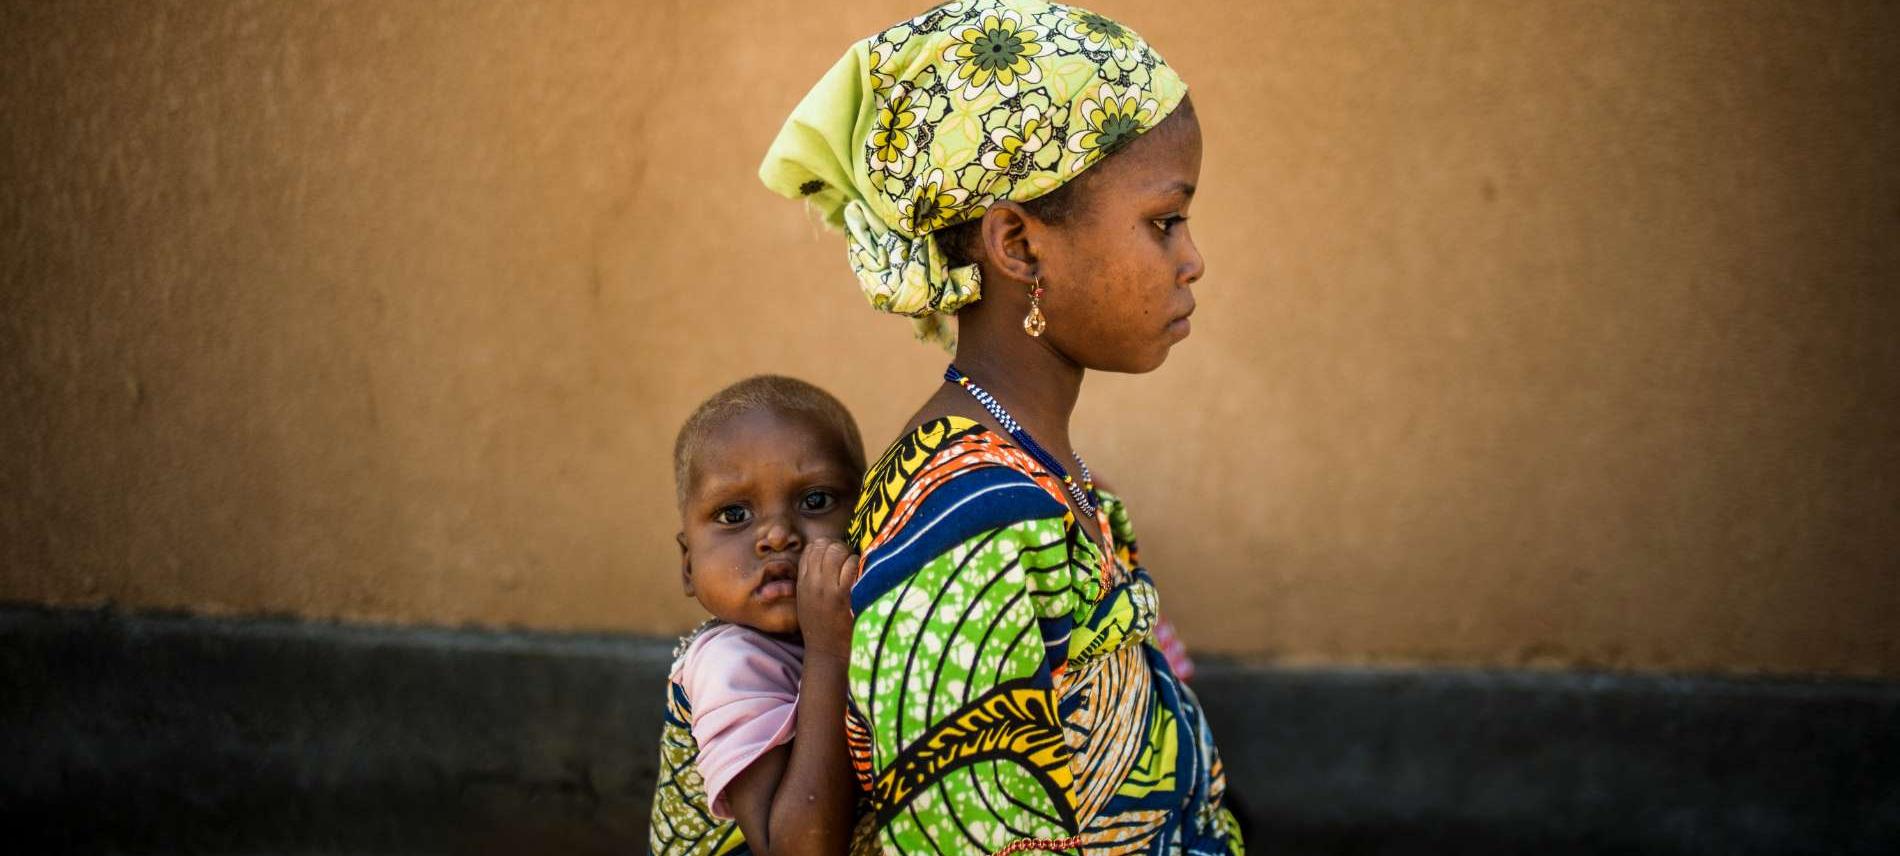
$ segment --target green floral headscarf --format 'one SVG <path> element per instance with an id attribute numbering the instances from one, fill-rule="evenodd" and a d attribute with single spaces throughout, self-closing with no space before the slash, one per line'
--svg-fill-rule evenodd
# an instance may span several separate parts
<path id="1" fill-rule="evenodd" d="M 850 263 L 874 309 L 917 318 L 920 338 L 953 344 L 944 316 L 981 297 L 976 266 L 950 268 L 932 232 L 982 215 L 995 200 L 1027 201 L 1059 187 L 1117 147 L 1161 122 L 1185 96 L 1186 84 L 1135 32 L 1109 19 L 1084 9 L 1033 0 L 964 0 L 946 3 L 852 46 L 794 110 L 763 160 L 760 180 L 783 196 L 805 199 L 848 238 Z"/>

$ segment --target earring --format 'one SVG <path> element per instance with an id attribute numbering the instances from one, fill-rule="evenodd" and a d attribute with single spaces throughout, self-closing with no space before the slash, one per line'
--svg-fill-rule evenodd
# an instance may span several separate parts
<path id="1" fill-rule="evenodd" d="M 1028 313 L 1023 320 L 1023 327 L 1026 333 L 1032 337 L 1040 337 L 1046 328 L 1046 320 L 1040 308 L 1040 297 L 1044 291 L 1038 276 L 1030 292 L 1031 305 Z"/>

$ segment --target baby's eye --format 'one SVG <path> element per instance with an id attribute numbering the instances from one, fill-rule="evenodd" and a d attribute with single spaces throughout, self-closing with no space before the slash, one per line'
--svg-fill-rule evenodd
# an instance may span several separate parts
<path id="1" fill-rule="evenodd" d="M 1186 222 L 1187 218 L 1183 216 L 1176 215 L 1157 219 L 1150 222 L 1163 234 L 1169 234 L 1174 226 L 1180 223 Z"/>
<path id="2" fill-rule="evenodd" d="M 714 518 L 717 522 L 728 525 L 735 525 L 743 523 L 750 517 L 749 511 L 742 505 L 729 505 L 720 508 L 714 512 Z"/>
<path id="3" fill-rule="evenodd" d="M 831 510 L 837 503 L 837 499 L 830 491 L 816 490 L 807 494 L 802 498 L 801 503 L 804 509 L 809 512 L 823 512 Z"/>

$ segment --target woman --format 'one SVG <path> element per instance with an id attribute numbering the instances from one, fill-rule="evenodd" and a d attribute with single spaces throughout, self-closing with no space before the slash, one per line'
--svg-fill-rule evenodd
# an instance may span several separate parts
<path id="1" fill-rule="evenodd" d="M 1185 225 L 1200 167 L 1200 131 L 1180 78 L 1131 30 L 1085 10 L 1024 0 L 972 0 L 940 6 L 854 46 L 798 106 L 760 172 L 768 187 L 812 204 L 847 235 L 851 263 L 875 308 L 916 317 L 924 338 L 951 343 L 943 315 L 956 314 L 960 339 L 946 380 L 867 475 L 850 534 L 864 555 L 855 589 L 848 735 L 872 813 L 865 821 L 886 853 L 1049 851 L 1239 853 L 1242 845 L 1223 799 L 1223 772 L 1198 704 L 1150 641 L 1158 602 L 1119 499 L 1097 488 L 1069 441 L 1069 420 L 1086 371 L 1150 372 L 1187 333 L 1202 262 Z"/>

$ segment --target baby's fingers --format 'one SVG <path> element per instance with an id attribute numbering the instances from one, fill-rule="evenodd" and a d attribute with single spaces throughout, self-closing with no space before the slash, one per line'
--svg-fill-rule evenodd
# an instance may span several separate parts
<path id="1" fill-rule="evenodd" d="M 819 567 L 825 571 L 828 577 L 835 577 L 838 570 L 851 554 L 850 550 L 843 542 L 827 539 L 823 541 L 815 543 L 808 553 L 813 552 L 818 554 Z"/>
<path id="2" fill-rule="evenodd" d="M 799 558 L 799 574 L 801 578 L 810 573 L 815 573 L 824 567 L 822 560 L 828 541 L 821 539 L 812 542 L 807 548 L 803 550 Z"/>
<path id="3" fill-rule="evenodd" d="M 800 586 L 809 586 L 814 593 L 835 589 L 839 579 L 839 571 L 851 554 L 849 548 L 841 542 L 827 538 L 813 540 L 805 549 L 800 557 Z"/>
<path id="4" fill-rule="evenodd" d="M 837 575 L 838 586 L 842 589 L 849 591 L 858 579 L 860 572 L 860 556 L 852 555 L 842 563 Z"/>

